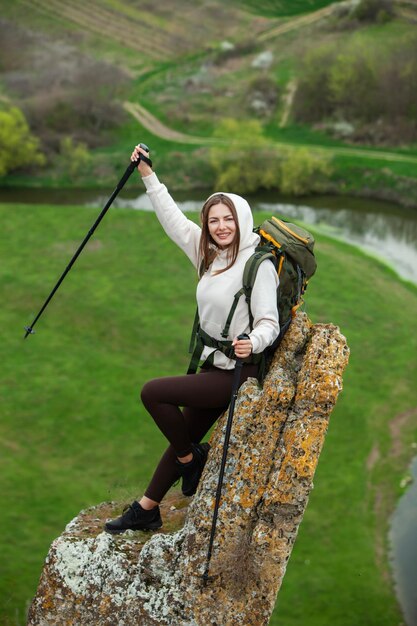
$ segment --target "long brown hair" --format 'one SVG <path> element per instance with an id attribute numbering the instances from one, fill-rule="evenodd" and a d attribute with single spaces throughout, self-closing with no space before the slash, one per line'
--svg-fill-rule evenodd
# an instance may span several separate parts
<path id="1" fill-rule="evenodd" d="M 201 218 L 202 232 L 199 248 L 199 255 L 200 275 L 202 275 L 210 266 L 217 254 L 217 246 L 210 234 L 208 224 L 209 212 L 211 207 L 220 203 L 227 206 L 230 210 L 233 216 L 235 222 L 236 228 L 235 236 L 233 241 L 227 249 L 227 256 L 229 263 L 225 268 L 217 271 L 216 274 L 219 274 L 229 269 L 235 262 L 238 254 L 240 242 L 240 234 L 239 223 L 236 209 L 232 200 L 226 195 L 219 193 L 209 198 L 203 206 L 200 217 Z"/>

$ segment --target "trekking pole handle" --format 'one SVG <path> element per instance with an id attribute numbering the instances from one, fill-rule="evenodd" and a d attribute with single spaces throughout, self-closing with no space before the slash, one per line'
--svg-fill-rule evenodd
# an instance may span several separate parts
<path id="1" fill-rule="evenodd" d="M 124 186 L 128 179 L 135 169 L 139 164 L 141 160 L 145 161 L 150 167 L 152 167 L 152 163 L 151 159 L 147 157 L 140 153 L 139 159 L 135 161 L 131 161 L 125 172 L 123 176 L 119 182 L 117 188 L 119 190 Z M 140 143 L 139 146 L 149 154 L 149 148 L 145 143 Z"/>
<path id="2" fill-rule="evenodd" d="M 140 143 L 139 146 L 141 148 L 144 150 L 145 150 L 145 152 L 149 153 L 149 148 L 146 144 L 142 143 Z M 137 161 L 138 164 L 140 160 L 140 157 Z"/>
<path id="3" fill-rule="evenodd" d="M 240 334 L 237 338 L 240 342 L 240 340 L 249 340 L 250 338 L 248 334 L 244 333 Z M 236 358 L 236 363 L 237 363 L 243 360 L 237 357 Z"/>
<path id="4" fill-rule="evenodd" d="M 138 159 L 137 160 L 133 162 L 134 167 L 138 166 L 141 160 L 145 161 L 151 168 L 152 166 L 152 161 L 147 157 L 142 154 L 140 154 Z M 140 142 L 139 146 L 149 154 L 149 147 L 145 144 Z"/>

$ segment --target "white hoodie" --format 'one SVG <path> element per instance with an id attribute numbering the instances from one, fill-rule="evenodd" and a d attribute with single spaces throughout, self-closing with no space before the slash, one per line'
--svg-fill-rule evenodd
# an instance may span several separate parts
<path id="1" fill-rule="evenodd" d="M 215 273 L 228 265 L 227 250 L 219 250 L 212 264 L 199 281 L 196 294 L 201 328 L 215 339 L 224 340 L 221 334 L 233 302 L 234 295 L 241 289 L 244 267 L 259 241 L 259 236 L 253 233 L 253 219 L 250 207 L 245 199 L 235 194 L 220 192 L 227 196 L 233 201 L 238 216 L 240 235 L 240 243 L 237 259 L 231 268 L 220 274 Z M 231 322 L 228 340 L 232 340 L 244 332 L 250 336 L 254 353 L 260 353 L 276 339 L 279 333 L 279 324 L 276 297 L 278 278 L 274 265 L 270 262 L 265 262 L 260 265 L 251 296 L 251 309 L 253 317 L 253 329 L 250 333 L 248 306 L 243 295 L 240 299 Z M 155 173 L 143 178 L 150 200 L 160 222 L 168 236 L 182 249 L 197 269 L 199 262 L 198 256 L 201 228 L 185 216 L 175 203 L 165 186 L 158 179 Z M 233 369 L 236 363 L 218 351 L 214 357 L 214 365 L 222 369 Z M 214 349 L 205 346 L 202 356 L 203 361 Z"/>

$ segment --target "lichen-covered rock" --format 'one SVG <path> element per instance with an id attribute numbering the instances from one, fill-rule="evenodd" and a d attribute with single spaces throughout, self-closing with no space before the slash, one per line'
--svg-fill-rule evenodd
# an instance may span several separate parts
<path id="1" fill-rule="evenodd" d="M 105 625 L 120 626 L 140 625 L 203 626 L 260 626 L 268 624 L 306 505 L 325 436 L 331 411 L 342 388 L 342 373 L 347 364 L 349 351 L 344 338 L 334 325 L 312 325 L 305 314 L 298 313 L 274 358 L 262 389 L 253 378 L 242 386 L 236 404 L 208 583 L 205 587 L 201 578 L 205 568 L 226 420 L 224 415 L 213 432 L 209 457 L 198 491 L 186 510 L 183 496 L 170 496 L 162 506 L 164 527 L 151 536 L 130 531 L 121 536 L 111 536 L 101 531 L 104 520 L 119 513 L 112 504 L 105 504 L 81 513 L 52 544 L 44 567 L 37 594 L 30 609 L 28 625 L 33 626 L 67 624 L 73 626 Z M 165 532 L 175 526 L 182 529 L 169 533 Z"/>

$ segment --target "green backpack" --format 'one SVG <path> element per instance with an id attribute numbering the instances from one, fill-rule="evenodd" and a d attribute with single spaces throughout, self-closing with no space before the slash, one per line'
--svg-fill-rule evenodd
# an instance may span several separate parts
<path id="1" fill-rule="evenodd" d="M 307 231 L 299 226 L 282 220 L 273 216 L 254 229 L 261 239 L 252 256 L 247 260 L 244 270 L 242 288 L 236 293 L 223 330 L 221 334 L 224 340 L 220 341 L 211 337 L 200 328 L 197 311 L 192 333 L 189 351 L 192 355 L 190 365 L 187 373 L 195 373 L 198 366 L 200 356 L 205 345 L 216 348 L 230 358 L 235 358 L 231 340 L 227 340 L 231 322 L 240 298 L 244 295 L 248 304 L 249 312 L 250 329 L 253 329 L 253 318 L 250 305 L 252 290 L 260 264 L 268 259 L 274 263 L 279 277 L 279 285 L 277 289 L 277 300 L 280 328 L 280 334 L 273 344 L 266 351 L 269 355 L 277 348 L 303 300 L 303 296 L 309 280 L 316 270 L 317 265 L 313 250 L 314 246 L 314 237 Z M 267 355 L 263 353 L 254 355 L 244 360 L 252 363 L 261 362 L 261 378 L 263 377 Z M 214 352 L 207 361 L 212 362 Z"/>
<path id="2" fill-rule="evenodd" d="M 303 296 L 309 280 L 315 273 L 317 265 L 314 253 L 314 236 L 303 228 L 273 216 L 254 230 L 261 237 L 261 241 L 251 258 L 247 262 L 244 271 L 243 282 L 244 293 L 249 300 L 249 312 L 251 328 L 253 320 L 250 310 L 250 297 L 259 265 L 267 258 L 271 259 L 275 264 L 279 278 L 279 285 L 277 291 L 277 298 L 280 326 L 280 334 L 274 345 L 274 348 L 280 342 L 297 310 L 303 302 Z"/>

